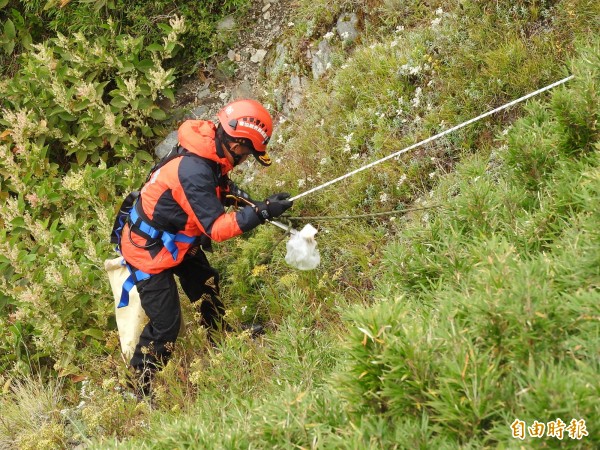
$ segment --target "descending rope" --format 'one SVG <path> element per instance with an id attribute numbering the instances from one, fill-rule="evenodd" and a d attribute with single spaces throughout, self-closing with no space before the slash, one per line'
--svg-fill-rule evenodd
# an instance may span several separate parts
<path id="1" fill-rule="evenodd" d="M 396 157 L 402 154 L 440 138 L 448 134 L 491 115 L 503 110 L 532 97 L 564 83 L 574 78 L 572 75 L 510 102 L 453 127 L 419 142 L 359 168 L 346 174 L 323 184 L 315 187 L 293 197 L 289 200 L 293 201 L 322 189 L 343 180 L 383 162 Z"/>
<path id="2" fill-rule="evenodd" d="M 428 206 L 411 208 L 373 213 L 367 213 L 355 215 L 322 216 L 281 216 L 282 219 L 291 220 L 296 220 L 300 221 L 305 220 L 317 221 L 338 220 L 344 220 L 364 218 L 377 217 L 383 216 L 398 215 L 421 210 L 425 210 L 444 207 L 441 205 L 432 205 Z"/>

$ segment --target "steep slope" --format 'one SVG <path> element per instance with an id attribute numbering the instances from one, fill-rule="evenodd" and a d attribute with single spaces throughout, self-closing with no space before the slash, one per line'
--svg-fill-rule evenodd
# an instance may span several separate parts
<path id="1" fill-rule="evenodd" d="M 485 6 L 468 3 L 455 9 L 440 1 L 427 10 L 415 4 L 394 13 L 381 6 L 379 28 L 354 48 L 338 43 L 331 72 L 308 88 L 302 108 L 280 129 L 278 173 L 257 173 L 253 185 L 257 190 L 288 189 L 294 194 L 562 77 L 566 67 L 577 80 L 545 100 L 469 128 L 403 159 L 298 203 L 296 215 L 325 216 L 396 210 L 397 218 L 319 222 L 323 266 L 318 272 L 298 273 L 284 266 L 278 231 L 266 228 L 236 246 L 220 248 L 216 261 L 228 276 L 225 291 L 233 317 L 267 320 L 273 329 L 262 342 L 233 337 L 216 352 L 190 352 L 189 380 L 196 389 L 196 406 L 185 415 L 158 417 L 146 439 L 130 442 L 131 449 L 198 446 L 209 448 L 472 448 L 520 445 L 520 430 L 527 445 L 594 448 L 597 438 L 589 425 L 597 422 L 598 368 L 598 188 L 598 42 L 583 46 L 573 65 L 565 61 L 574 41 L 559 41 L 566 36 L 589 37 L 597 7 L 589 2 L 556 2 L 535 10 L 530 4 Z M 565 422 L 563 439 L 528 428 L 535 423 L 558 426 Z M 165 376 L 166 393 L 173 390 Z"/>

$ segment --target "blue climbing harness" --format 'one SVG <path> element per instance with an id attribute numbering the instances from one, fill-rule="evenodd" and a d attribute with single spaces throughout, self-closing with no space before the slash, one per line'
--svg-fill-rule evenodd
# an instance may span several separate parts
<path id="1" fill-rule="evenodd" d="M 169 252 L 174 260 L 177 260 L 178 254 L 177 242 L 189 243 L 190 244 L 194 243 L 197 238 L 194 236 L 188 236 L 181 233 L 171 233 L 167 231 L 157 229 L 142 219 L 136 209 L 135 203 L 130 211 L 128 220 L 130 225 L 130 233 L 132 226 L 136 228 L 147 236 L 151 240 L 155 241 L 150 247 L 161 241 L 163 245 Z M 118 308 L 127 306 L 129 302 L 129 294 L 137 282 L 148 279 L 152 275 L 138 269 L 134 269 L 124 261 L 125 264 L 130 273 L 129 277 L 124 281 L 121 297 Z"/>

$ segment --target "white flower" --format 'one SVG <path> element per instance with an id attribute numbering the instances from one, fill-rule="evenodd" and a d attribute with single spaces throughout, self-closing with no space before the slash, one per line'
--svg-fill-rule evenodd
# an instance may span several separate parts
<path id="1" fill-rule="evenodd" d="M 65 177 L 64 176 L 62 185 L 68 190 L 76 192 L 80 192 L 83 188 L 85 183 L 84 182 L 84 177 L 82 171 L 75 171 L 71 170 Z"/>
<path id="2" fill-rule="evenodd" d="M 64 261 L 72 259 L 73 255 L 71 250 L 67 244 L 64 243 L 57 247 L 57 253 L 61 260 Z"/>
<path id="3" fill-rule="evenodd" d="M 329 40 L 330 40 L 334 37 L 334 33 L 330 31 L 331 32 L 329 32 L 324 35 L 324 39 Z"/>
<path id="4" fill-rule="evenodd" d="M 137 80 L 133 77 L 128 79 L 124 79 L 124 85 L 125 83 L 127 93 L 123 95 L 125 99 L 131 102 L 135 100 L 137 96 L 139 90 L 137 86 Z"/>
<path id="5" fill-rule="evenodd" d="M 411 103 L 413 107 L 417 107 L 420 105 L 421 99 L 422 88 L 418 86 L 415 92 L 415 95 L 411 101 Z"/>
<path id="6" fill-rule="evenodd" d="M 169 24 L 173 29 L 173 31 L 179 34 L 185 32 L 186 27 L 185 26 L 185 21 L 182 15 L 182 17 L 175 16 L 175 17 L 169 20 Z"/>
<path id="7" fill-rule="evenodd" d="M 299 179 L 297 183 L 299 188 L 300 188 L 304 187 L 306 183 L 304 179 Z"/>
<path id="8" fill-rule="evenodd" d="M 441 18 L 439 17 L 431 21 L 431 24 L 432 28 L 436 28 L 440 23 L 441 22 Z"/>
<path id="9" fill-rule="evenodd" d="M 78 86 L 77 87 L 76 91 L 76 95 L 85 99 L 87 99 L 93 102 L 95 99 L 96 95 L 96 91 L 95 87 L 92 83 L 88 83 L 84 82 Z"/>
<path id="10" fill-rule="evenodd" d="M 104 126 L 107 131 L 112 134 L 119 136 L 125 136 L 127 132 L 125 128 L 116 123 L 116 117 L 109 107 L 104 108 Z"/>
<path id="11" fill-rule="evenodd" d="M 156 101 L 157 92 L 167 87 L 171 84 L 168 79 L 170 77 L 172 70 L 165 71 L 162 67 L 158 66 L 155 70 L 151 69 L 148 72 L 149 77 L 148 82 L 152 92 L 152 99 Z"/>
<path id="12" fill-rule="evenodd" d="M 444 12 L 442 8 L 441 7 L 439 8 L 435 11 L 435 13 L 438 17 L 439 16 L 443 15 L 443 11 Z"/>
<path id="13" fill-rule="evenodd" d="M 386 203 L 388 200 L 388 194 L 384 192 L 383 191 L 380 195 L 380 203 Z"/>
<path id="14" fill-rule="evenodd" d="M 406 174 L 402 174 L 402 175 L 399 180 L 397 184 L 397 187 L 399 187 L 404 183 L 407 178 L 407 176 Z"/>

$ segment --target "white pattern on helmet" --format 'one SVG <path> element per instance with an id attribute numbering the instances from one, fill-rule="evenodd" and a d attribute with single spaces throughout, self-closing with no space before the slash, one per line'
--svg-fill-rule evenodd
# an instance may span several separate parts
<path id="1" fill-rule="evenodd" d="M 250 128 L 256 131 L 266 140 L 268 137 L 267 133 L 260 127 L 252 123 L 241 120 L 238 122 L 238 126 L 243 126 L 249 128 Z"/>

